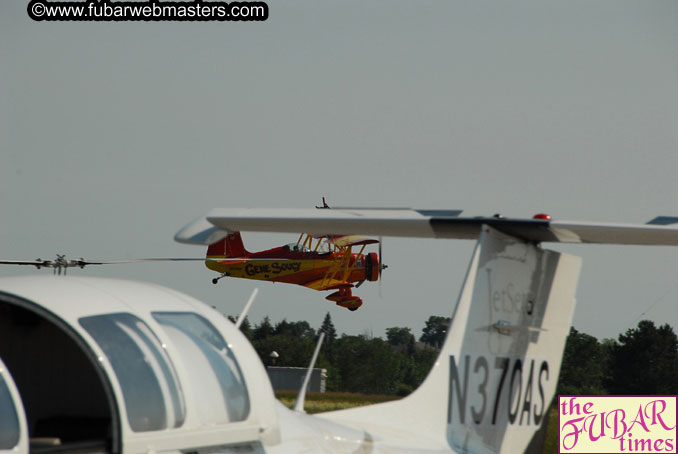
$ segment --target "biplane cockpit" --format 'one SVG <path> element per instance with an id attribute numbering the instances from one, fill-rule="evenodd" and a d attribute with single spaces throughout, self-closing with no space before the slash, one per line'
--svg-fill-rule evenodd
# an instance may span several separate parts
<path id="1" fill-rule="evenodd" d="M 301 252 L 305 253 L 310 251 L 304 244 L 296 243 L 288 243 L 287 246 L 291 252 Z"/>

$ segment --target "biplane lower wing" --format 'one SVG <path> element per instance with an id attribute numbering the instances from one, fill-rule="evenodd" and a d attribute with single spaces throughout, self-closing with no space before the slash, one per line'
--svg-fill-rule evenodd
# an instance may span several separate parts
<path id="1" fill-rule="evenodd" d="M 343 288 L 352 288 L 353 285 L 342 280 L 334 279 L 319 279 L 305 284 L 303 285 L 307 287 L 316 290 L 333 290 Z"/>
<path id="2" fill-rule="evenodd" d="M 527 219 L 496 217 L 460 217 L 460 210 L 364 209 L 240 209 L 218 208 L 212 210 L 204 217 L 188 225 L 174 236 L 176 241 L 184 243 L 208 244 L 213 238 L 226 235 L 228 231 L 305 232 L 312 234 L 336 234 L 345 235 L 356 234 L 429 238 L 477 239 L 482 225 L 488 225 L 501 232 L 526 241 L 537 242 L 658 245 L 678 245 L 678 229 L 675 224 L 626 224 L 555 221 L 548 219 Z"/>

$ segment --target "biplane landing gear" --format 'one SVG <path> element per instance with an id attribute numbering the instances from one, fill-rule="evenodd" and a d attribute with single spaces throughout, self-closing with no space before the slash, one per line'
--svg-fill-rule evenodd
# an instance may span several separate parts
<path id="1" fill-rule="evenodd" d="M 355 311 L 363 305 L 363 301 L 361 297 L 353 296 L 336 302 L 338 306 L 344 307 L 351 311 Z"/>
<path id="2" fill-rule="evenodd" d="M 216 285 L 220 279 L 230 276 L 230 274 L 228 273 L 223 273 L 223 274 L 216 278 L 214 278 L 212 279 L 212 283 Z"/>
<path id="3" fill-rule="evenodd" d="M 352 297 L 351 293 L 350 288 L 340 288 L 340 289 L 326 297 L 327 300 L 337 302 L 337 303 L 342 300 Z"/>
<path id="4" fill-rule="evenodd" d="M 362 298 L 352 295 L 351 291 L 351 287 L 345 287 L 340 289 L 325 298 L 330 301 L 334 301 L 338 306 L 344 307 L 352 311 L 356 310 L 362 306 L 363 302 Z"/>

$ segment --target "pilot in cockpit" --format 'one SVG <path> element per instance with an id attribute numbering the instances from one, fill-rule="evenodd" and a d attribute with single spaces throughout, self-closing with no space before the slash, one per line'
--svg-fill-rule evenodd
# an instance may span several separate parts
<path id="1" fill-rule="evenodd" d="M 298 243 L 289 243 L 287 246 L 291 252 L 302 252 L 300 253 L 309 252 L 311 251 L 303 245 Z"/>

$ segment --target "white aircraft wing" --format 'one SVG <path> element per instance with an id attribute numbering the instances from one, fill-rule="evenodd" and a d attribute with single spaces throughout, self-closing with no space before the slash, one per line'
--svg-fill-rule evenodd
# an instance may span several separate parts
<path id="1" fill-rule="evenodd" d="M 212 210 L 204 217 L 186 226 L 175 236 L 176 240 L 183 243 L 204 244 L 220 236 L 220 232 L 239 231 L 285 232 L 319 234 L 357 234 L 383 236 L 402 236 L 406 237 L 476 239 L 482 225 L 488 225 L 504 233 L 532 242 L 548 242 L 649 245 L 678 245 L 678 228 L 672 223 L 676 218 L 658 217 L 649 224 L 625 224 L 555 221 L 548 219 L 530 219 L 495 217 L 460 217 L 460 210 L 367 209 L 252 209 L 218 208 Z"/>
<path id="2" fill-rule="evenodd" d="M 626 244 L 631 245 L 678 245 L 678 229 L 674 226 L 666 226 L 646 224 L 630 224 L 594 223 L 559 221 L 552 221 L 549 226 L 549 230 L 554 234 L 555 240 L 542 240 L 572 243 Z"/>
<path id="3" fill-rule="evenodd" d="M 315 235 L 325 235 L 329 234 L 344 235 L 352 234 L 416 237 L 436 237 L 429 220 L 433 218 L 453 218 L 462 212 L 458 210 L 423 210 L 401 209 L 252 209 L 218 208 L 212 210 L 206 215 L 189 224 L 176 234 L 175 241 L 192 244 L 210 244 L 209 241 L 216 241 L 230 231 L 250 231 L 308 233 Z"/>

